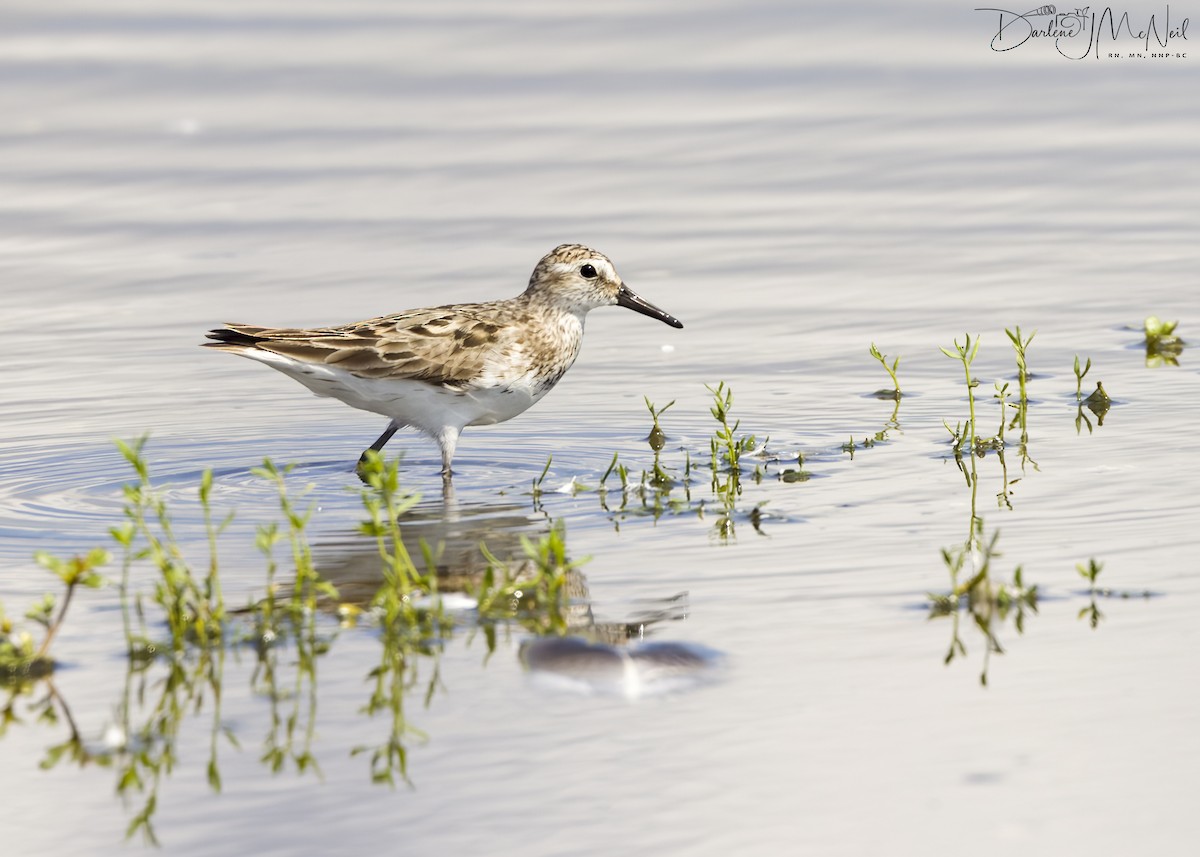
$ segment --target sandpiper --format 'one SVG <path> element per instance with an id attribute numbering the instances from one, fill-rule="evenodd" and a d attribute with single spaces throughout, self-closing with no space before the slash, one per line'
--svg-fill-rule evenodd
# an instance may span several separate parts
<path id="1" fill-rule="evenodd" d="M 464 426 L 493 424 L 513 418 L 535 404 L 560 380 L 579 354 L 587 312 L 599 306 L 620 305 L 680 329 L 682 322 L 630 291 L 606 256 L 581 244 L 563 244 L 544 256 L 534 269 L 525 292 L 508 300 L 417 309 L 346 325 L 311 329 L 271 328 L 233 323 L 209 332 L 204 346 L 228 351 L 262 362 L 298 381 L 313 392 L 389 418 L 389 425 L 369 449 L 380 451 L 400 427 L 411 426 L 434 438 L 440 446 L 443 478 L 449 480 L 457 441 Z"/>

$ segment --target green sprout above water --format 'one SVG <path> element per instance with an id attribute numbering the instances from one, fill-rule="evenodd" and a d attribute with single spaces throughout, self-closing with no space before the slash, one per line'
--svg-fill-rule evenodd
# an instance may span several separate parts
<path id="1" fill-rule="evenodd" d="M 1144 343 L 1146 354 L 1146 366 L 1151 368 L 1165 365 L 1176 366 L 1186 344 L 1175 332 L 1179 322 L 1165 322 L 1153 315 L 1146 318 L 1143 323 Z"/>
<path id="2" fill-rule="evenodd" d="M 645 403 L 651 415 L 653 424 L 647 439 L 648 443 L 654 454 L 654 458 L 650 483 L 653 488 L 659 491 L 668 491 L 674 486 L 675 482 L 665 470 L 661 463 L 661 454 L 666 442 L 666 436 L 661 427 L 660 420 L 661 415 L 675 404 L 675 400 L 660 408 L 656 408 L 649 398 L 644 396 Z"/>
<path id="3" fill-rule="evenodd" d="M 1082 399 L 1082 381 L 1092 367 L 1092 362 L 1089 356 L 1086 360 L 1086 364 L 1081 367 L 1079 356 L 1075 355 L 1073 369 L 1076 380 L 1076 400 Z"/>
<path id="4" fill-rule="evenodd" d="M 420 546 L 427 571 L 421 574 L 403 541 L 400 520 L 419 502 L 419 495 L 401 488 L 399 476 L 399 459 L 385 460 L 380 454 L 368 452 L 359 468 L 365 486 L 359 493 L 368 517 L 360 526 L 360 532 L 376 541 L 383 581 L 369 602 L 371 613 L 377 620 L 382 642 L 379 664 L 367 675 L 373 686 L 370 700 L 361 712 L 371 717 L 381 715 L 387 718 L 388 729 L 385 739 L 376 745 L 355 747 L 351 755 L 369 754 L 372 782 L 394 786 L 398 778 L 411 786 L 408 773 L 408 743 L 414 740 L 424 741 L 428 737 L 409 722 L 404 710 L 405 696 L 419 681 L 418 665 L 424 657 L 433 659 L 435 665 L 424 694 L 427 705 L 438 685 L 437 661 L 440 641 L 452 633 L 453 623 L 446 615 L 438 595 L 437 560 L 434 549 L 422 540 Z"/>
<path id="5" fill-rule="evenodd" d="M 111 536 L 125 552 L 122 588 L 127 586 L 129 566 L 135 561 L 148 561 L 160 572 L 153 599 L 164 611 L 171 639 L 171 650 L 180 651 L 191 638 L 204 645 L 221 639 L 226 613 L 217 576 L 217 557 L 211 552 L 205 575 L 197 575 L 188 564 L 176 536 L 164 496 L 152 483 L 147 462 L 143 454 L 147 435 L 129 443 L 119 440 L 114 443 L 135 472 L 138 481 L 123 486 L 126 524 L 110 529 Z M 134 637 L 130 623 L 126 621 L 127 646 L 131 652 L 144 649 L 148 643 L 144 632 Z M 211 474 L 202 477 L 199 495 L 202 506 L 207 508 L 210 498 Z M 216 545 L 210 510 L 205 512 L 210 547 Z"/>
<path id="6" fill-rule="evenodd" d="M 1105 416 L 1111 407 L 1111 399 L 1105 390 L 1102 383 L 1098 381 L 1095 390 L 1085 399 L 1082 394 L 1082 383 L 1092 366 L 1091 358 L 1087 358 L 1086 362 L 1082 367 L 1076 354 L 1073 369 L 1076 380 L 1076 394 L 1077 412 L 1075 420 L 1076 433 L 1081 433 L 1082 428 L 1085 424 L 1090 434 L 1094 430 L 1091 421 L 1083 412 L 1085 406 L 1096 416 L 1098 425 L 1102 427 Z"/>
<path id="7" fill-rule="evenodd" d="M 653 421 L 646 440 L 654 454 L 649 469 L 633 470 L 621 461 L 619 451 L 614 453 L 594 490 L 575 482 L 575 493 L 595 490 L 602 509 L 612 517 L 615 526 L 619 529 L 619 521 L 628 515 L 647 516 L 657 521 L 664 514 L 694 513 L 702 518 L 713 504 L 705 499 L 693 503 L 693 472 L 695 466 L 692 451 L 681 446 L 682 462 L 679 470 L 668 469 L 665 453 L 667 436 L 662 424 L 662 416 L 675 402 L 658 408 L 647 396 L 643 398 Z M 766 456 L 755 436 L 739 434 L 740 422 L 732 417 L 733 390 L 722 381 L 715 386 L 705 385 L 712 398 L 710 413 L 718 423 L 709 439 L 710 489 L 720 510 L 713 527 L 714 533 L 723 540 L 733 537 L 737 502 L 742 493 L 745 473 L 744 455 L 753 451 L 761 451 L 765 463 Z M 620 479 L 619 505 L 610 500 L 609 480 L 615 473 Z M 763 519 L 760 502 L 747 516 L 758 533 Z M 756 463 L 749 477 L 758 485 L 764 477 L 767 464 Z"/>
<path id="8" fill-rule="evenodd" d="M 888 365 L 887 356 L 880 352 L 875 343 L 871 343 L 869 352 L 882 366 L 889 376 L 893 385 L 893 390 L 878 390 L 874 395 L 878 398 L 893 398 L 898 400 L 903 396 L 897 377 L 896 372 L 900 358 L 898 356 Z"/>
<path id="9" fill-rule="evenodd" d="M 1028 442 L 1027 421 L 1029 403 L 1027 386 L 1030 374 L 1027 359 L 1027 351 L 1037 332 L 1036 330 L 1027 337 L 1023 337 L 1020 326 L 1016 326 L 1014 330 L 1004 329 L 1015 351 L 1018 374 L 1018 389 L 1019 399 L 1015 406 L 1017 412 L 1012 424 L 1020 427 L 1022 449 Z M 1003 441 L 1003 429 L 998 435 Z"/>
<path id="10" fill-rule="evenodd" d="M 400 519 L 420 501 L 420 495 L 402 490 L 399 477 L 399 459 L 387 460 L 376 451 L 368 451 L 359 467 L 366 487 L 360 489 L 360 497 L 369 518 L 360 525 L 360 532 L 376 540 L 384 581 L 378 592 L 387 595 L 387 604 L 376 604 L 384 611 L 384 621 L 391 622 L 397 621 L 400 602 L 410 603 L 415 592 L 432 596 L 437 592 L 436 563 L 429 546 L 422 542 L 427 568 L 432 569 L 428 574 L 420 574 L 401 537 Z M 538 482 L 546 475 L 544 470 Z"/>
<path id="11" fill-rule="evenodd" d="M 944 419 L 943 424 L 950 434 L 955 459 L 970 483 L 970 478 L 962 464 L 963 455 L 969 452 L 980 458 L 993 451 L 1002 457 L 1006 446 L 1006 431 L 1020 427 L 1018 451 L 1023 473 L 1027 464 L 1036 470 L 1038 466 L 1029 453 L 1028 415 L 1029 411 L 1028 383 L 1031 376 L 1028 362 L 1027 351 L 1037 332 L 1025 336 L 1019 326 L 1005 330 L 1016 355 L 1018 390 L 1016 402 L 1010 402 L 1009 382 L 994 381 L 995 392 L 993 397 L 999 404 L 1001 413 L 1000 424 L 996 434 L 986 438 L 980 435 L 976 411 L 975 390 L 981 382 L 972 373 L 972 365 L 979 351 L 980 339 L 966 335 L 964 345 L 954 341 L 954 349 L 940 348 L 943 354 L 961 363 L 966 381 L 969 410 L 967 422 L 958 421 L 953 427 Z M 1015 410 L 1015 415 L 1009 420 L 1009 409 Z"/>
<path id="12" fill-rule="evenodd" d="M 651 401 L 648 396 L 644 396 L 644 401 L 652 417 L 653 424 L 647 440 L 652 450 L 658 452 L 664 448 L 666 436 L 661 427 L 660 416 L 675 404 L 675 399 L 660 408 L 655 406 Z"/>
<path id="13" fill-rule="evenodd" d="M 532 480 L 532 495 L 534 499 L 535 505 L 540 498 L 543 492 L 542 485 L 550 469 L 553 460 L 553 456 L 549 455 L 545 464 L 539 475 Z"/>
<path id="14" fill-rule="evenodd" d="M 893 386 L 893 390 L 880 389 L 875 392 L 874 397 L 882 399 L 892 399 L 894 403 L 893 411 L 883 429 L 875 434 L 874 439 L 879 442 L 886 441 L 889 432 L 893 430 L 899 430 L 898 416 L 902 394 L 896 374 L 896 370 L 900 359 L 898 355 L 889 366 L 886 355 L 882 354 L 874 343 L 871 343 L 869 353 L 878 360 L 891 379 Z M 843 446 L 844 451 L 849 451 L 853 459 L 853 449 L 847 450 Z"/>
<path id="15" fill-rule="evenodd" d="M 959 429 L 952 432 L 957 451 L 965 441 L 967 449 L 974 450 L 976 442 L 976 422 L 974 390 L 980 382 L 971 375 L 971 365 L 978 353 L 980 342 L 979 338 L 972 340 L 971 334 L 965 334 L 965 341 L 961 346 L 955 338 L 953 351 L 941 346 L 941 352 L 948 357 L 959 361 L 963 368 L 968 393 L 969 417 L 964 433 Z"/>
<path id="16" fill-rule="evenodd" d="M 754 435 L 737 436 L 741 421 L 736 419 L 731 427 L 729 422 L 734 399 L 732 388 L 721 382 L 715 387 L 705 385 L 714 400 L 709 412 L 719 424 L 710 440 L 711 464 L 711 489 L 721 503 L 721 510 L 714 525 L 714 533 L 723 541 L 729 540 L 734 534 L 734 515 L 736 500 L 742 495 L 741 472 L 741 455 L 756 448 L 756 439 Z M 752 516 L 752 523 L 758 532 L 761 508 L 756 506 L 757 517 Z M 754 473 L 756 480 L 761 479 L 761 470 L 756 466 Z"/>
<path id="17" fill-rule="evenodd" d="M 1026 354 L 1028 348 L 1037 334 L 1036 330 L 1027 337 L 1022 336 L 1021 329 L 1019 325 L 1012 330 L 1004 329 L 1016 353 L 1020 399 L 1022 403 L 1027 403 L 1028 399 L 1027 392 L 1027 383 L 1029 376 Z"/>
<path id="18" fill-rule="evenodd" d="M 754 436 L 737 437 L 736 433 L 741 424 L 739 419 L 730 427 L 729 420 L 734 398 L 732 388 L 726 386 L 725 382 L 719 382 L 716 387 L 705 385 L 714 399 L 710 411 L 714 419 L 719 423 L 710 444 L 714 471 L 719 470 L 718 459 L 722 457 L 733 482 L 737 483 L 740 473 L 740 457 L 742 452 L 754 449 Z"/>
<path id="19" fill-rule="evenodd" d="M 691 449 L 680 446 L 681 462 L 671 469 L 667 463 L 667 439 L 662 416 L 675 402 L 660 407 L 647 397 L 643 397 L 652 422 L 646 441 L 654 454 L 649 468 L 636 470 L 621 461 L 621 452 L 615 452 L 594 489 L 573 480 L 573 494 L 595 490 L 601 508 L 610 515 L 616 528 L 620 529 L 620 521 L 629 515 L 650 517 L 656 521 L 665 514 L 695 513 L 702 518 L 714 504 L 704 498 L 693 502 L 693 477 L 696 460 Z M 708 456 L 710 463 L 710 489 L 720 511 L 712 530 L 723 540 L 733 537 L 737 503 L 747 476 L 744 459 L 747 452 L 760 451 L 764 459 L 756 463 L 749 477 L 758 485 L 765 476 L 767 458 L 756 436 L 739 434 L 740 422 L 732 417 L 733 390 L 723 382 L 706 388 L 713 397 L 710 413 L 718 423 L 708 441 Z M 760 502 L 746 515 L 758 532 L 764 518 Z M 779 474 L 782 481 L 797 481 L 797 470 Z M 619 493 L 610 485 L 614 474 L 620 479 Z M 613 501 L 613 495 L 619 496 L 619 503 Z"/>
<path id="20" fill-rule="evenodd" d="M 97 547 L 86 554 L 65 560 L 41 550 L 35 553 L 37 563 L 55 575 L 66 589 L 60 598 L 49 592 L 26 611 L 25 618 L 42 628 L 41 641 L 37 642 L 29 630 L 19 630 L 5 614 L 0 604 L 0 685 L 46 676 L 53 672 L 54 662 L 50 655 L 51 644 L 62 627 L 75 591 L 79 586 L 98 588 L 105 584 L 98 570 L 111 560 L 110 553 Z"/>
<path id="21" fill-rule="evenodd" d="M 1076 564 L 1076 570 L 1083 578 L 1089 582 L 1092 592 L 1096 592 L 1096 582 L 1099 575 L 1103 568 L 1103 563 L 1099 563 L 1092 557 L 1086 565 L 1082 563 Z"/>
<path id="22" fill-rule="evenodd" d="M 1097 605 L 1097 579 L 1103 568 L 1103 563 L 1096 562 L 1095 558 L 1090 558 L 1087 564 L 1077 563 L 1076 569 L 1080 576 L 1089 582 L 1090 604 L 1079 611 L 1078 618 L 1088 617 L 1090 628 L 1096 629 L 1103 616 Z"/>
<path id="23" fill-rule="evenodd" d="M 1007 414 L 1005 409 L 1008 405 L 1008 392 L 1009 386 L 1008 382 L 1004 382 L 994 381 L 995 392 L 993 397 L 999 404 L 1001 412 L 1001 417 L 997 433 L 995 437 L 998 443 L 998 448 L 1003 449 L 1004 443 L 1004 435 L 1006 428 Z"/>
<path id="24" fill-rule="evenodd" d="M 332 585 L 322 579 L 315 566 L 311 549 L 305 532 L 315 509 L 315 503 L 311 503 L 303 512 L 298 510 L 288 488 L 285 476 L 293 469 L 290 465 L 281 469 L 267 458 L 262 466 L 250 469 L 253 474 L 270 482 L 275 486 L 280 507 L 288 527 L 287 536 L 295 571 L 288 608 L 292 615 L 297 616 L 315 611 L 319 596 L 336 599 L 337 591 Z M 310 485 L 300 496 L 312 489 Z"/>

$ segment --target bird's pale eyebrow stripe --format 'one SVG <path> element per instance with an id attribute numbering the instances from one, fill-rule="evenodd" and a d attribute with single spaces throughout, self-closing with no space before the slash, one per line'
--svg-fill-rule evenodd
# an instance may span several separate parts
<path id="1" fill-rule="evenodd" d="M 592 264 L 605 279 L 615 279 L 615 271 L 612 265 L 601 259 L 593 258 L 584 258 L 572 263 L 559 262 L 549 266 L 550 272 L 557 274 L 574 274 L 585 264 Z"/>

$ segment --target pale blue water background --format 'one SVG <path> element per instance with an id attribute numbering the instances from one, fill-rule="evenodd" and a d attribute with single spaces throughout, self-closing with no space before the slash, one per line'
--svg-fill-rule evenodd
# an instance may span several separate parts
<path id="1" fill-rule="evenodd" d="M 357 746 L 382 740 L 387 725 L 361 715 L 379 645 L 369 630 L 342 631 L 320 665 L 315 753 L 324 776 L 269 773 L 260 763 L 267 709 L 249 689 L 253 655 L 226 658 L 222 720 L 242 745 L 221 747 L 222 795 L 205 784 L 210 712 L 184 725 L 176 770 L 160 788 L 156 827 L 167 854 L 401 849 L 412 854 L 786 853 L 1187 854 L 1196 838 L 1198 535 L 1194 435 L 1200 389 L 1193 349 L 1174 367 L 1146 368 L 1136 329 L 1148 313 L 1179 320 L 1185 340 L 1199 339 L 1200 99 L 1195 58 L 1063 60 L 1044 42 L 992 53 L 990 20 L 970 4 L 619 4 L 171 3 L 7 3 L 0 12 L 0 357 L 7 391 L 0 406 L 0 598 L 14 616 L 48 585 L 29 557 L 37 547 L 68 553 L 97 543 L 118 519 L 124 468 L 108 439 L 153 432 L 148 458 L 174 496 L 185 536 L 199 533 L 190 493 L 202 466 L 216 466 L 218 503 L 239 513 L 222 554 L 230 598 L 239 603 L 261 591 L 262 564 L 249 543 L 254 523 L 274 517 L 271 493 L 246 472 L 264 456 L 299 463 L 297 482 L 315 484 L 314 541 L 338 544 L 359 517 L 347 466 L 383 427 L 378 419 L 319 399 L 269 369 L 194 347 L 221 320 L 300 326 L 347 321 L 413 306 L 516 295 L 539 256 L 561 241 L 585 241 L 609 254 L 632 287 L 686 322 L 681 332 L 615 309 L 593 313 L 582 358 L 551 397 L 516 421 L 463 435 L 456 484 L 467 533 L 501 539 L 545 526 L 524 491 L 553 452 L 548 488 L 599 478 L 615 450 L 633 467 L 649 466 L 643 394 L 665 405 L 669 446 L 703 454 L 711 427 L 704 383 L 732 383 L 737 417 L 781 454 L 803 451 L 814 480 L 748 487 L 745 508 L 766 500 L 763 537 L 742 516 L 731 544 L 711 537 L 712 517 L 611 518 L 592 495 L 547 494 L 544 512 L 564 520 L 599 615 L 615 620 L 687 590 L 687 619 L 658 626 L 655 638 L 700 643 L 726 653 L 719 679 L 691 691 L 639 700 L 562 695 L 530 682 L 516 659 L 517 632 L 485 664 L 483 640 L 459 634 L 441 655 L 441 689 L 424 708 L 418 687 L 405 710 L 429 738 L 410 749 L 411 789 L 373 786 Z M 1000 537 L 999 577 L 1020 565 L 1045 596 L 1019 636 L 1008 622 L 981 688 L 983 639 L 963 625 L 968 656 L 944 667 L 949 620 L 925 621 L 924 593 L 947 586 L 939 551 L 962 543 L 971 511 L 941 423 L 966 417 L 960 370 L 937 351 L 967 331 L 983 335 L 980 399 L 1015 372 L 1004 326 L 1034 330 L 1030 469 L 1003 510 L 995 457 L 980 462 L 979 512 Z M 37 767 L 63 728 L 24 723 L 0 738 L 0 819 L 12 854 L 120 853 L 130 815 L 105 768 Z M 96 741 L 111 721 L 125 672 L 114 591 L 83 594 L 54 650 L 67 665 L 54 680 L 86 737 Z M 866 396 L 887 381 L 866 350 L 871 341 L 901 360 L 901 431 L 851 460 L 839 445 L 883 429 L 892 405 Z M 1101 428 L 1076 434 L 1072 360 L 1087 357 L 1117 403 Z M 1157 597 L 1101 600 L 1104 620 L 1094 632 L 1076 614 L 1089 603 L 1074 564 L 1103 560 L 1102 585 Z M 437 519 L 436 448 L 404 434 L 392 441 Z M 1124 6 L 1141 20 L 1161 6 Z"/>

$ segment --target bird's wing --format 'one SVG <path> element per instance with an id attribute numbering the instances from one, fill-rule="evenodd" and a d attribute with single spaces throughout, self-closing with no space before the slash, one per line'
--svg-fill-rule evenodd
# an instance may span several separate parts
<path id="1" fill-rule="evenodd" d="M 484 372 L 489 361 L 504 357 L 510 349 L 509 325 L 492 315 L 473 314 L 469 307 L 459 306 L 417 310 L 336 327 L 306 329 L 261 327 L 234 323 L 208 333 L 208 347 L 241 352 L 263 350 L 305 363 L 332 365 L 361 378 L 409 379 L 465 390 Z"/>

